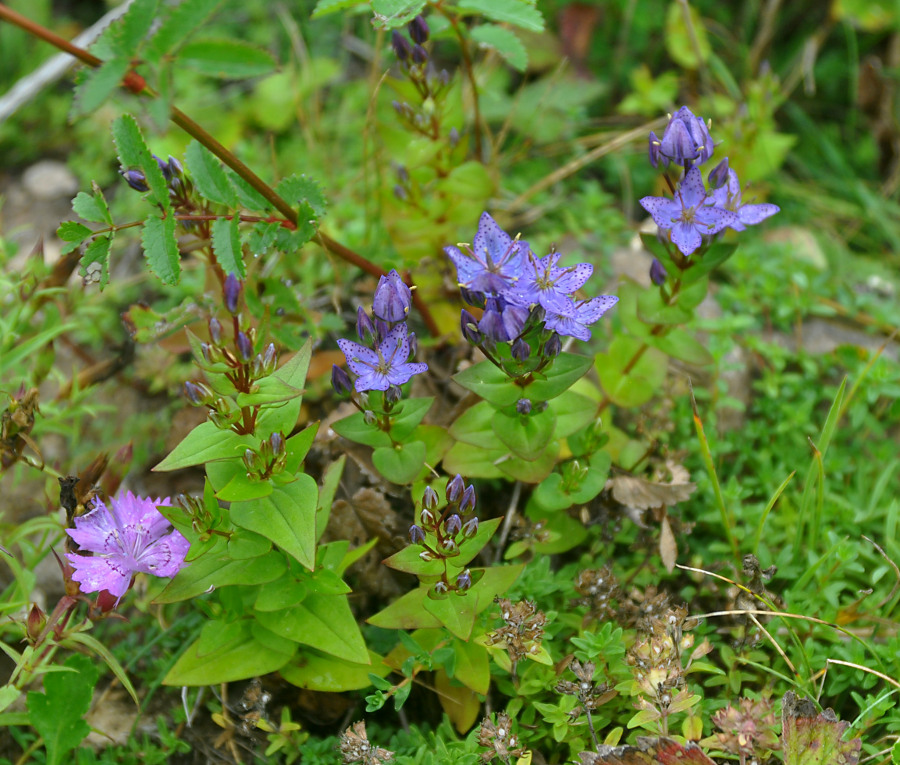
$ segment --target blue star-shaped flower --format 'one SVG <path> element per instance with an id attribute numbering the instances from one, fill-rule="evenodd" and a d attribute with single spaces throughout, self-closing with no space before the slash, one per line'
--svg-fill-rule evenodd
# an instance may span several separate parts
<path id="1" fill-rule="evenodd" d="M 618 302 L 618 297 L 609 295 L 603 295 L 576 303 L 570 299 L 562 312 L 548 312 L 545 319 L 545 329 L 556 331 L 559 335 L 571 336 L 583 341 L 588 341 L 592 335 L 588 326 L 596 322 L 610 309 Z"/>
<path id="2" fill-rule="evenodd" d="M 466 253 L 454 246 L 448 246 L 443 249 L 457 268 L 457 279 L 460 286 L 477 292 L 499 294 L 514 286 L 521 276 L 529 248 L 527 243 L 511 237 L 503 231 L 490 215 L 486 212 L 481 215 L 478 229 L 471 248 L 466 248 Z"/>
<path id="3" fill-rule="evenodd" d="M 735 171 L 728 169 L 727 183 L 713 191 L 712 196 L 717 207 L 737 213 L 738 221 L 727 224 L 736 231 L 744 231 L 746 226 L 757 224 L 780 211 L 779 207 L 771 203 L 757 204 L 742 204 L 742 191 Z"/>
<path id="4" fill-rule="evenodd" d="M 354 386 L 357 391 L 378 390 L 385 391 L 392 385 L 403 385 L 413 376 L 427 371 L 427 364 L 408 362 L 410 347 L 406 324 L 402 323 L 393 328 L 375 350 L 366 347 L 348 339 L 340 339 L 336 342 L 346 358 L 349 368 L 357 377 Z"/>
<path id="5" fill-rule="evenodd" d="M 566 310 L 570 295 L 580 289 L 590 277 L 593 269 L 590 264 L 584 263 L 565 268 L 556 266 L 561 256 L 554 252 L 538 260 L 529 253 L 529 260 L 515 289 L 506 294 L 510 300 L 526 307 L 539 304 L 548 312 L 560 312 Z"/>
<path id="6" fill-rule="evenodd" d="M 641 199 L 640 203 L 651 216 L 661 230 L 670 230 L 672 241 L 684 255 L 688 256 L 701 246 L 703 236 L 712 236 L 724 228 L 739 223 L 738 215 L 734 212 L 711 204 L 704 185 L 701 171 L 696 165 L 688 170 L 676 192 L 676 199 L 649 196 Z"/>

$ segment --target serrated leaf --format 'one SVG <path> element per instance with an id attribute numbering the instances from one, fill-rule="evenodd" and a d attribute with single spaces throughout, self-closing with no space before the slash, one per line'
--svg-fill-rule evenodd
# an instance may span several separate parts
<path id="1" fill-rule="evenodd" d="M 492 20 L 504 23 L 509 23 L 530 31 L 541 32 L 544 28 L 544 20 L 542 15 L 532 2 L 528 0 L 461 0 L 458 4 L 460 8 L 475 11 Z"/>
<path id="2" fill-rule="evenodd" d="M 145 52 L 149 58 L 158 59 L 164 55 L 173 53 L 194 31 L 200 27 L 222 2 L 222 0 L 186 0 L 176 6 L 164 21 L 150 42 L 145 48 Z"/>
<path id="3" fill-rule="evenodd" d="M 114 23 L 115 30 L 113 36 L 118 54 L 130 59 L 141 46 L 157 15 L 159 0 L 133 0 L 126 13 Z"/>
<path id="4" fill-rule="evenodd" d="M 314 9 L 311 18 L 315 19 L 338 11 L 353 7 L 367 5 L 367 0 L 319 0 Z"/>
<path id="5" fill-rule="evenodd" d="M 87 247 L 81 259 L 80 273 L 85 283 L 97 283 L 101 290 L 109 283 L 109 267 L 108 262 L 112 239 L 112 236 L 100 236 L 93 240 Z"/>
<path id="6" fill-rule="evenodd" d="M 166 181 L 158 164 L 147 147 L 135 118 L 129 114 L 125 114 L 115 120 L 111 128 L 118 155 L 124 169 L 139 169 L 143 172 L 150 190 L 150 199 L 165 210 L 169 210 L 170 202 Z"/>
<path id="7" fill-rule="evenodd" d="M 60 251 L 65 254 L 78 248 L 84 240 L 93 235 L 93 231 L 81 223 L 74 221 L 65 221 L 59 227 L 56 232 L 58 237 L 65 243 Z"/>
<path id="8" fill-rule="evenodd" d="M 212 222 L 212 240 L 213 250 L 217 261 L 226 274 L 234 273 L 241 279 L 245 278 L 246 273 L 239 231 L 239 218 L 235 216 L 229 219 L 220 218 Z"/>
<path id="9" fill-rule="evenodd" d="M 238 175 L 232 170 L 229 167 L 226 171 L 227 175 L 237 192 L 239 202 L 241 207 L 248 210 L 259 211 L 266 211 L 272 209 L 272 204 L 243 178 Z"/>
<path id="10" fill-rule="evenodd" d="M 520 71 L 526 71 L 528 60 L 527 53 L 523 44 L 511 30 L 497 25 L 487 24 L 478 26 L 471 30 L 471 35 L 473 39 L 483 46 L 493 49 L 507 61 L 511 66 Z"/>
<path id="11" fill-rule="evenodd" d="M 72 112 L 73 117 L 79 117 L 96 111 L 119 86 L 130 67 L 130 60 L 126 58 L 115 58 L 105 62 L 97 68 L 86 72 L 76 87 L 74 97 Z"/>
<path id="12" fill-rule="evenodd" d="M 74 655 L 68 658 L 64 665 L 74 671 L 49 673 L 44 678 L 45 693 L 28 692 L 27 703 L 31 724 L 44 740 L 48 765 L 57 765 L 65 761 L 65 756 L 77 747 L 90 731 L 88 724 L 82 719 L 89 709 L 94 687 L 99 676 L 99 669 L 86 656 Z"/>
<path id="13" fill-rule="evenodd" d="M 222 165 L 216 157 L 203 146 L 196 141 L 192 141 L 188 146 L 185 155 L 186 165 L 196 188 L 202 196 L 212 202 L 224 205 L 230 208 L 236 208 L 238 203 L 238 195 Z"/>
<path id="14" fill-rule="evenodd" d="M 416 15 L 420 14 L 426 3 L 426 0 L 371 0 L 372 10 L 375 16 L 374 24 L 378 24 L 387 29 L 396 28 L 412 20 Z"/>
<path id="15" fill-rule="evenodd" d="M 320 186 L 317 181 L 305 175 L 293 175 L 283 179 L 276 188 L 277 193 L 293 206 L 306 201 L 316 218 L 322 218 L 326 212 L 327 202 Z"/>
<path id="16" fill-rule="evenodd" d="M 146 260 L 151 270 L 163 283 L 171 285 L 178 283 L 180 275 L 180 254 L 175 235 L 175 221 L 172 215 L 162 218 L 153 213 L 145 220 L 142 235 L 142 244 Z"/>
<path id="17" fill-rule="evenodd" d="M 275 62 L 271 55 L 262 49 L 245 42 L 228 39 L 206 39 L 190 42 L 182 48 L 178 57 L 178 62 L 206 75 L 228 79 L 238 79 L 266 75 L 275 69 Z"/>
<path id="18" fill-rule="evenodd" d="M 72 201 L 72 205 L 73 211 L 83 219 L 87 221 L 112 224 L 111 214 L 98 186 L 92 195 L 85 192 L 79 192 Z"/>

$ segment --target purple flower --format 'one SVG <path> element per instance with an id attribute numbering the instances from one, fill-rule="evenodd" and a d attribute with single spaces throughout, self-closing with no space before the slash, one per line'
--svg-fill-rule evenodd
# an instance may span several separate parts
<path id="1" fill-rule="evenodd" d="M 404 283 L 397 270 L 391 270 L 387 276 L 381 276 L 374 295 L 373 312 L 376 317 L 386 322 L 394 323 L 405 320 L 410 309 L 412 299 L 410 288 Z"/>
<path id="2" fill-rule="evenodd" d="M 666 164 L 670 161 L 682 165 L 687 169 L 694 164 L 700 165 L 713 155 L 714 145 L 707 126 L 702 119 L 694 115 L 687 106 L 682 106 L 671 118 L 658 145 L 658 155 Z M 654 157 L 653 148 L 651 144 L 651 163 Z"/>
<path id="3" fill-rule="evenodd" d="M 355 342 L 345 339 L 337 340 L 339 347 L 344 354 L 351 371 L 358 376 L 355 382 L 357 392 L 372 390 L 386 391 L 391 385 L 403 385 L 413 376 L 427 371 L 426 363 L 409 363 L 410 347 L 405 322 L 394 327 L 374 351 Z"/>
<path id="4" fill-rule="evenodd" d="M 496 342 L 506 342 L 515 338 L 522 332 L 529 314 L 526 308 L 510 304 L 502 297 L 492 297 L 487 299 L 486 308 L 478 324 L 478 330 L 488 338 Z"/>
<path id="5" fill-rule="evenodd" d="M 65 530 L 83 551 L 95 553 L 92 557 L 75 553 L 65 554 L 75 571 L 72 577 L 84 593 L 106 590 L 118 600 L 126 593 L 135 574 L 140 572 L 160 577 L 172 577 L 185 565 L 184 560 L 190 545 L 183 535 L 171 528 L 171 523 L 157 510 L 157 505 L 171 506 L 170 498 L 156 500 L 138 497 L 130 492 L 124 494 L 111 500 L 111 509 L 98 499 L 91 511 L 75 518 L 75 528 Z"/>
<path id="6" fill-rule="evenodd" d="M 564 311 L 547 314 L 545 325 L 548 330 L 553 330 L 560 335 L 571 336 L 583 341 L 590 340 L 591 332 L 587 327 L 596 322 L 610 309 L 618 302 L 618 298 L 610 295 L 602 295 L 589 300 L 576 303 L 570 299 Z"/>
<path id="7" fill-rule="evenodd" d="M 529 250 L 527 243 L 511 237 L 502 230 L 489 214 L 485 212 L 481 216 L 478 229 L 471 248 L 465 253 L 455 246 L 448 246 L 443 249 L 457 268 L 459 285 L 473 291 L 499 294 L 514 286 L 521 276 L 526 257 Z"/>
<path id="8" fill-rule="evenodd" d="M 736 231 L 743 231 L 746 226 L 757 224 L 780 211 L 779 207 L 771 203 L 759 204 L 741 204 L 742 192 L 738 178 L 734 170 L 729 170 L 726 184 L 715 190 L 712 195 L 717 207 L 734 212 L 739 220 L 726 224 Z"/>
<path id="9" fill-rule="evenodd" d="M 568 296 L 580 289 L 591 276 L 593 268 L 590 264 L 584 263 L 565 268 L 556 266 L 561 256 L 554 252 L 538 260 L 531 256 L 515 289 L 509 296 L 510 300 L 524 306 L 539 305 L 549 312 L 564 310 Z"/>
<path id="10" fill-rule="evenodd" d="M 661 230 L 671 230 L 671 240 L 686 257 L 700 247 L 704 235 L 712 235 L 739 221 L 736 213 L 710 204 L 699 167 L 693 166 L 686 174 L 676 192 L 677 199 L 647 196 L 641 199 L 640 203 L 651 216 Z"/>

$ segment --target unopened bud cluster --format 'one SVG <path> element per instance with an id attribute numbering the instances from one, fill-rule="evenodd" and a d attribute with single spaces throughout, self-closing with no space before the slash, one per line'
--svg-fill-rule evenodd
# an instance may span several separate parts
<path id="1" fill-rule="evenodd" d="M 174 502 L 191 518 L 191 524 L 193 531 L 199 535 L 201 541 L 206 541 L 213 535 L 223 519 L 217 502 L 211 507 L 207 506 L 201 498 L 179 493 Z"/>
<path id="2" fill-rule="evenodd" d="M 170 200 L 177 214 L 188 214 L 200 211 L 204 204 L 194 198 L 194 188 L 192 183 L 185 173 L 182 164 L 177 158 L 170 155 L 166 161 L 153 154 L 165 180 Z M 119 172 L 128 185 L 137 192 L 149 192 L 149 186 L 145 173 L 139 169 L 123 169 Z M 191 230 L 198 227 L 198 222 L 181 220 L 179 222 L 185 230 Z M 209 222 L 200 222 L 208 228 Z"/>
<path id="3" fill-rule="evenodd" d="M 275 432 L 267 439 L 262 440 L 257 450 L 245 449 L 242 459 L 247 471 L 248 477 L 264 480 L 274 474 L 280 472 L 284 469 L 287 457 L 284 439 L 280 432 Z"/>
<path id="4" fill-rule="evenodd" d="M 254 393 L 259 389 L 258 380 L 272 374 L 278 365 L 275 344 L 269 343 L 256 353 L 257 330 L 246 322 L 240 312 L 243 285 L 234 274 L 229 274 L 223 286 L 223 303 L 231 318 L 231 331 L 227 332 L 218 318 L 212 316 L 208 323 L 209 341 L 200 342 L 200 358 L 196 359 L 199 366 L 207 371 L 223 373 L 238 393 Z M 222 429 L 231 428 L 243 433 L 238 426 L 245 416 L 245 412 L 239 407 L 232 396 L 220 394 L 203 382 L 187 381 L 184 385 L 185 396 L 194 406 L 206 406 L 209 410 L 209 419 Z"/>
<path id="5" fill-rule="evenodd" d="M 571 715 L 575 720 L 583 713 L 589 713 L 613 698 L 616 694 L 607 683 L 596 684 L 593 678 L 595 670 L 595 663 L 588 661 L 583 664 L 577 660 L 573 660 L 570 667 L 578 682 L 563 680 L 558 681 L 555 690 L 562 694 L 575 696 L 581 705 L 572 710 Z"/>
<path id="6" fill-rule="evenodd" d="M 461 546 L 478 533 L 479 521 L 475 514 L 476 496 L 474 485 L 467 485 L 458 473 L 447 485 L 447 503 L 438 514 L 439 497 L 432 487 L 426 487 L 423 497 L 419 523 L 411 525 L 409 533 L 411 543 L 423 547 L 420 557 L 426 561 L 454 558 L 459 555 Z M 465 593 L 473 584 L 471 571 L 467 567 L 453 578 L 445 572 L 434 586 L 433 595 L 444 595 L 450 592 Z"/>

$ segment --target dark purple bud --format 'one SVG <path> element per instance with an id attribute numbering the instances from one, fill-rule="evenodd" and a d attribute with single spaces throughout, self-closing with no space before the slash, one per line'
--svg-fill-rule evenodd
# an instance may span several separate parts
<path id="1" fill-rule="evenodd" d="M 725 185 L 728 179 L 728 174 L 729 166 L 728 157 L 725 157 L 722 161 L 717 164 L 716 167 L 711 170 L 708 176 L 708 181 L 711 189 L 718 189 Z"/>
<path id="2" fill-rule="evenodd" d="M 421 15 L 417 15 L 408 25 L 408 31 L 410 36 L 415 43 L 422 44 L 427 41 L 429 33 L 429 29 L 425 20 Z"/>
<path id="3" fill-rule="evenodd" d="M 448 503 L 457 503 L 460 499 L 465 489 L 464 481 L 461 475 L 457 474 L 448 484 L 446 492 Z"/>
<path id="4" fill-rule="evenodd" d="M 179 160 L 173 156 L 169 155 L 168 160 L 168 166 L 170 173 L 173 177 L 176 176 L 183 176 L 183 167 Z"/>
<path id="5" fill-rule="evenodd" d="M 671 117 L 660 142 L 659 151 L 662 158 L 682 165 L 687 169 L 693 164 L 701 164 L 712 156 L 714 149 L 714 145 L 707 126 L 700 118 L 696 116 L 686 107 L 682 107 Z"/>
<path id="6" fill-rule="evenodd" d="M 561 351 L 561 341 L 558 333 L 554 332 L 545 344 L 545 355 L 549 358 L 553 358 L 559 355 Z"/>
<path id="7" fill-rule="evenodd" d="M 435 517 L 431 511 L 427 507 L 422 510 L 420 517 L 420 521 L 423 527 L 430 530 L 434 529 L 435 525 Z"/>
<path id="8" fill-rule="evenodd" d="M 482 335 L 478 330 L 477 321 L 473 315 L 466 309 L 462 309 L 461 314 L 460 325 L 462 334 L 466 341 L 474 345 L 480 345 L 483 339 Z"/>
<path id="9" fill-rule="evenodd" d="M 456 583 L 457 588 L 462 591 L 468 590 L 472 585 L 470 570 L 466 569 L 457 576 Z"/>
<path id="10" fill-rule="evenodd" d="M 464 491 L 459 506 L 459 512 L 462 514 L 466 514 L 474 510 L 476 503 L 476 495 L 474 486 L 470 484 Z"/>
<path id="11" fill-rule="evenodd" d="M 462 530 L 465 538 L 471 538 L 477 534 L 479 522 L 477 517 L 474 516 L 465 522 Z"/>
<path id="12" fill-rule="evenodd" d="M 386 406 L 393 406 L 401 401 L 402 395 L 402 391 L 400 387 L 396 385 L 390 385 L 384 393 L 384 402 Z"/>
<path id="13" fill-rule="evenodd" d="M 214 316 L 209 321 L 209 326 L 208 324 L 210 338 L 214 344 L 218 345 L 221 341 L 222 325 Z"/>
<path id="14" fill-rule="evenodd" d="M 253 345 L 248 335 L 242 331 L 239 331 L 236 338 L 236 346 L 238 354 L 238 359 L 243 363 L 249 362 L 253 356 Z"/>
<path id="15" fill-rule="evenodd" d="M 522 398 L 517 401 L 516 406 L 516 410 L 519 415 L 527 415 L 531 413 L 532 409 L 532 402 L 526 398 Z"/>
<path id="16" fill-rule="evenodd" d="M 407 338 L 410 350 L 410 352 L 407 360 L 413 360 L 417 354 L 417 335 L 413 332 L 409 332 Z"/>
<path id="17" fill-rule="evenodd" d="M 397 29 L 392 31 L 391 40 L 391 44 L 398 59 L 402 62 L 407 61 L 410 55 L 410 46 L 407 40 Z"/>
<path id="18" fill-rule="evenodd" d="M 126 171 L 121 171 L 121 174 L 131 188 L 139 192 L 145 192 L 149 190 L 149 187 L 146 182 L 146 178 L 143 172 L 138 170 L 130 170 Z"/>
<path id="19" fill-rule="evenodd" d="M 460 136 L 458 131 L 456 127 L 452 127 L 448 135 L 448 140 L 451 147 L 456 147 L 458 144 Z"/>
<path id="20" fill-rule="evenodd" d="M 404 104 L 396 100 L 392 100 L 392 106 L 397 113 L 402 116 L 405 113 Z"/>
<path id="21" fill-rule="evenodd" d="M 226 309 L 233 315 L 237 315 L 239 308 L 239 303 L 243 287 L 242 283 L 234 273 L 229 273 L 224 284 L 224 300 Z"/>
<path id="22" fill-rule="evenodd" d="M 396 198 L 401 201 L 405 201 L 408 197 L 408 192 L 406 188 L 400 184 L 396 184 L 393 188 L 393 193 Z"/>
<path id="23" fill-rule="evenodd" d="M 334 392 L 339 396 L 349 395 L 352 391 L 352 383 L 350 378 L 346 371 L 337 365 L 333 365 L 332 372 L 332 377 L 331 381 Z"/>
<path id="24" fill-rule="evenodd" d="M 418 44 L 413 47 L 412 52 L 412 58 L 415 64 L 421 65 L 425 63 L 428 59 L 428 55 L 425 49 L 420 45 Z"/>
<path id="25" fill-rule="evenodd" d="M 461 298 L 469 305 L 479 308 L 484 308 L 486 303 L 485 295 L 480 292 L 472 291 L 462 286 L 460 289 Z"/>
<path id="26" fill-rule="evenodd" d="M 462 520 L 458 514 L 453 514 L 448 517 L 445 523 L 445 531 L 450 536 L 454 536 L 460 532 L 462 528 Z"/>
<path id="27" fill-rule="evenodd" d="M 436 508 L 439 503 L 439 498 L 435 490 L 430 486 L 427 485 L 423 493 L 423 505 L 426 510 L 432 510 Z"/>
<path id="28" fill-rule="evenodd" d="M 658 167 L 658 165 L 660 158 L 660 140 L 652 130 L 649 135 L 649 139 L 648 143 L 649 147 L 649 161 L 654 168 Z"/>
<path id="29" fill-rule="evenodd" d="M 408 315 L 412 300 L 410 288 L 404 282 L 397 271 L 393 269 L 385 276 L 381 276 L 375 292 L 373 304 L 373 313 L 377 317 L 389 323 L 404 321 Z"/>
<path id="30" fill-rule="evenodd" d="M 375 333 L 375 328 L 371 319 L 364 309 L 358 306 L 356 329 L 360 342 L 367 345 L 370 344 Z"/>
<path id="31" fill-rule="evenodd" d="M 400 183 L 405 184 L 409 182 L 409 173 L 406 166 L 400 163 L 395 163 L 394 166 L 396 173 L 398 179 Z"/>
<path id="32" fill-rule="evenodd" d="M 649 273 L 650 278 L 653 284 L 657 286 L 661 286 L 665 283 L 667 276 L 667 270 L 657 258 L 653 258 L 650 268 Z"/>
<path id="33" fill-rule="evenodd" d="M 283 437 L 281 433 L 276 431 L 270 435 L 269 442 L 273 456 L 277 458 L 283 454 L 285 450 L 285 445 Z"/>
<path id="34" fill-rule="evenodd" d="M 172 176 L 171 170 L 167 162 L 163 160 L 159 157 L 155 155 L 152 156 L 156 161 L 167 183 L 171 180 Z"/>
<path id="35" fill-rule="evenodd" d="M 184 391 L 186 396 L 191 403 L 196 406 L 204 405 L 205 401 L 205 393 L 200 386 L 190 381 L 186 381 L 184 384 Z"/>
<path id="36" fill-rule="evenodd" d="M 529 357 L 532 350 L 527 342 L 521 338 L 517 338 L 512 344 L 511 349 L 511 353 L 514 358 L 521 363 L 526 361 Z"/>
<path id="37" fill-rule="evenodd" d="M 266 373 L 270 373 L 274 368 L 277 360 L 276 355 L 276 349 L 274 343 L 269 343 L 266 347 L 263 356 L 263 363 Z"/>
<path id="38" fill-rule="evenodd" d="M 409 529 L 409 537 L 412 544 L 422 544 L 425 540 L 425 533 L 423 529 L 417 525 L 413 524 Z"/>

